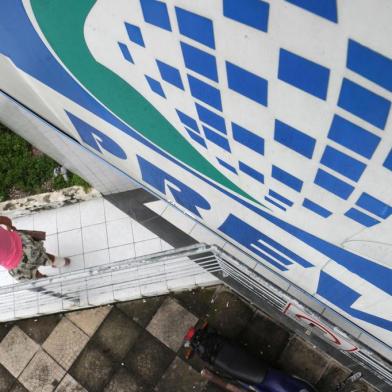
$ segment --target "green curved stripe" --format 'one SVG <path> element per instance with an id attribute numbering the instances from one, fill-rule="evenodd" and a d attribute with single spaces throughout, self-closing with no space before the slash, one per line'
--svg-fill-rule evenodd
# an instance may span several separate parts
<path id="1" fill-rule="evenodd" d="M 84 34 L 84 26 L 86 18 L 97 0 L 31 0 L 32 8 L 40 28 L 53 49 L 73 75 L 101 102 L 126 123 L 164 150 L 184 163 L 218 183 L 240 195 L 259 204 L 256 200 L 241 189 L 222 174 L 190 144 L 186 140 L 166 119 L 155 107 L 133 88 L 116 74 L 95 60 L 91 54 L 86 44 Z"/>

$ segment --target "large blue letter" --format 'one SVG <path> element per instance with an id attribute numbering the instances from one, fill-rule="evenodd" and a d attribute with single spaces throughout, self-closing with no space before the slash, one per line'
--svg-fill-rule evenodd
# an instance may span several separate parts
<path id="1" fill-rule="evenodd" d="M 352 306 L 361 295 L 343 283 L 337 280 L 325 272 L 321 271 L 317 293 L 328 301 L 341 309 L 353 317 L 362 320 L 390 331 L 392 331 L 392 322 L 377 316 L 372 315 L 363 311 L 351 308 Z"/>
<path id="2" fill-rule="evenodd" d="M 314 267 L 313 265 L 290 250 L 254 228 L 234 215 L 230 214 L 223 224 L 218 229 L 232 238 L 277 268 L 282 271 L 287 271 L 286 266 L 293 264 L 294 261 L 306 268 Z M 271 247 L 287 256 L 287 258 L 269 248 Z M 268 244 L 270 246 L 265 246 L 263 242 Z"/>
<path id="3" fill-rule="evenodd" d="M 201 217 L 198 208 L 209 210 L 211 207 L 207 200 L 198 193 L 186 185 L 159 168 L 155 166 L 141 157 L 137 156 L 143 180 L 163 194 L 166 194 L 165 185 L 166 183 L 176 202 L 197 216 Z"/>
<path id="4" fill-rule="evenodd" d="M 77 131 L 84 142 L 88 145 L 93 148 L 100 153 L 102 153 L 102 149 L 106 150 L 115 156 L 121 159 L 127 159 L 127 156 L 123 149 L 113 140 L 103 133 L 82 120 L 70 113 L 66 111 L 66 113 Z"/>

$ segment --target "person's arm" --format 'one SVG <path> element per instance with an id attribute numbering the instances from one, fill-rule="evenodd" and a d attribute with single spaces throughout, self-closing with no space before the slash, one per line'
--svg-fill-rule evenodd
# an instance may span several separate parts
<path id="1" fill-rule="evenodd" d="M 0 216 L 0 225 L 5 225 L 9 231 L 12 231 L 17 229 L 12 225 L 12 220 L 9 218 L 5 216 Z"/>

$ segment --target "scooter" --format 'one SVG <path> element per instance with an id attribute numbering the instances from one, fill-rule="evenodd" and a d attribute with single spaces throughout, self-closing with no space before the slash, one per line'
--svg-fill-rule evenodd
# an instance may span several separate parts
<path id="1" fill-rule="evenodd" d="M 258 392 L 317 392 L 308 382 L 295 376 L 291 376 L 279 370 L 270 367 L 259 358 L 247 352 L 240 346 L 228 339 L 220 335 L 205 323 L 202 327 L 198 329 L 191 327 L 184 338 L 184 345 L 187 349 L 185 357 L 189 360 L 195 353 L 205 362 L 212 367 L 209 369 L 203 369 L 201 373 L 203 377 L 219 386 L 226 391 L 237 392 L 251 391 Z"/>

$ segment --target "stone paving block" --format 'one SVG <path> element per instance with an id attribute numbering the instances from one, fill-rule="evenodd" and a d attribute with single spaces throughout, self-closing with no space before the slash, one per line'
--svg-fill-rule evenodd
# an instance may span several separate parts
<path id="1" fill-rule="evenodd" d="M 7 369 L 0 365 L 0 392 L 8 392 L 11 388 L 13 384 L 16 380 L 7 370 Z"/>
<path id="2" fill-rule="evenodd" d="M 154 391 L 159 392 L 190 392 L 188 391 L 197 392 L 202 392 L 206 386 L 207 382 L 202 376 L 191 367 L 177 357 L 173 362 L 154 389 Z"/>
<path id="3" fill-rule="evenodd" d="M 5 336 L 0 344 L 0 363 L 15 377 L 17 378 L 40 347 L 17 326 L 13 326 L 9 333 Z"/>
<path id="4" fill-rule="evenodd" d="M 234 294 L 228 291 L 219 291 L 216 295 L 210 307 L 208 320 L 209 324 L 215 328 L 226 337 L 233 338 L 238 336 L 239 334 L 245 327 L 254 314 L 254 310 Z"/>
<path id="5" fill-rule="evenodd" d="M 347 377 L 348 377 L 351 372 L 345 369 L 337 363 L 332 360 L 328 365 L 326 370 L 319 381 L 316 386 L 318 392 L 327 392 L 334 391 L 337 385 L 341 382 Z"/>
<path id="6" fill-rule="evenodd" d="M 52 392 L 58 386 L 66 371 L 60 367 L 49 355 L 42 350 L 39 350 L 29 364 L 24 370 L 19 378 L 19 380 L 29 392 Z"/>
<path id="7" fill-rule="evenodd" d="M 68 374 L 67 373 L 61 382 L 55 390 L 55 392 L 87 392 L 85 388 L 84 388 L 72 377 Z"/>
<path id="8" fill-rule="evenodd" d="M 196 316 L 201 318 L 205 317 L 209 310 L 211 306 L 211 301 L 214 295 L 217 288 L 212 286 L 211 288 L 203 288 L 205 289 L 198 288 L 194 290 L 175 293 L 173 296 L 187 309 Z"/>
<path id="9" fill-rule="evenodd" d="M 191 326 L 195 325 L 198 320 L 194 315 L 184 308 L 171 298 L 167 298 L 161 306 L 147 327 L 147 330 L 154 336 L 174 351 L 177 351 L 181 346 L 186 333 Z"/>
<path id="10" fill-rule="evenodd" d="M 66 317 L 70 320 L 82 330 L 89 336 L 92 336 L 101 324 L 111 310 L 113 306 L 105 306 L 84 310 L 67 313 Z"/>
<path id="11" fill-rule="evenodd" d="M 137 381 L 135 376 L 129 372 L 126 368 L 122 367 L 117 371 L 108 384 L 105 388 L 103 392 L 140 392 L 143 390 L 139 385 Z"/>
<path id="12" fill-rule="evenodd" d="M 100 392 L 110 379 L 113 371 L 113 366 L 112 359 L 106 355 L 94 344 L 90 341 L 89 343 L 82 352 L 71 368 L 69 374 L 84 387 L 90 392 Z"/>
<path id="13" fill-rule="evenodd" d="M 89 337 L 70 321 L 64 317 L 49 336 L 43 345 L 43 349 L 53 357 L 64 369 L 68 370 L 88 342 Z"/>
<path id="14" fill-rule="evenodd" d="M 92 339 L 92 341 L 100 347 L 105 354 L 108 354 L 117 361 L 121 361 L 138 338 L 143 329 L 140 326 L 126 316 L 120 311 L 118 309 L 114 308 L 102 324 Z"/>
<path id="15" fill-rule="evenodd" d="M 22 320 L 17 322 L 17 325 L 29 336 L 36 342 L 39 344 L 43 344 L 44 342 L 62 318 L 63 317 L 59 314 L 52 315 L 41 317 Z"/>
<path id="16" fill-rule="evenodd" d="M 146 384 L 150 386 L 154 386 L 167 369 L 175 357 L 175 353 L 146 331 L 144 331 L 127 355 L 124 362 L 130 369 L 132 373 L 136 376 L 138 380 L 142 380 Z"/>
<path id="17" fill-rule="evenodd" d="M 160 296 L 158 297 L 153 297 L 137 300 L 124 302 L 116 304 L 116 307 L 143 327 L 144 327 L 149 323 L 156 312 L 167 296 Z"/>
<path id="18" fill-rule="evenodd" d="M 16 381 L 16 382 L 13 386 L 11 390 L 8 392 L 28 392 L 28 390 L 18 381 Z"/>
<path id="19" fill-rule="evenodd" d="M 314 349 L 308 344 L 298 338 L 294 338 L 289 343 L 284 350 L 279 359 L 279 363 L 284 370 L 292 374 L 302 378 L 315 385 L 320 379 L 326 368 L 328 362 L 325 356 L 321 350 Z"/>
<path id="20" fill-rule="evenodd" d="M 287 330 L 277 324 L 269 318 L 261 314 L 254 316 L 251 320 L 241 334 L 240 333 L 239 339 L 244 346 L 250 351 L 255 354 L 262 357 L 262 359 L 271 364 L 275 363 L 288 342 L 290 336 Z"/>
<path id="21" fill-rule="evenodd" d="M 0 323 L 0 343 L 2 340 L 8 333 L 12 328 L 14 325 L 14 324 L 10 322 L 8 323 Z"/>

